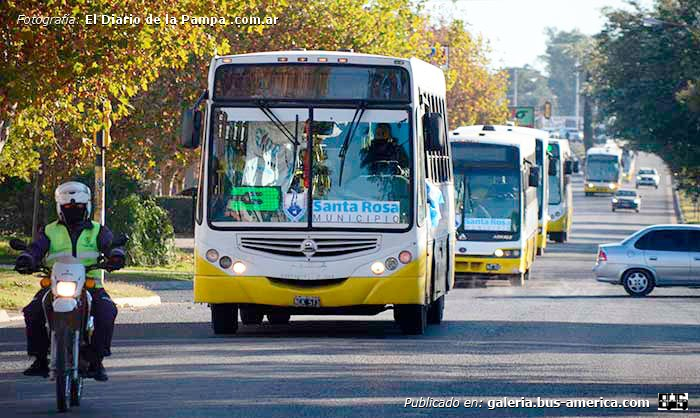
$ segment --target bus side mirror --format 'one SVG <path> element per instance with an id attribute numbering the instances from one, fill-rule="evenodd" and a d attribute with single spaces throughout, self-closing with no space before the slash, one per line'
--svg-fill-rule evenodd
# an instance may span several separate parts
<path id="1" fill-rule="evenodd" d="M 191 109 L 187 109 L 182 113 L 181 136 L 181 146 L 188 149 L 195 149 L 199 147 L 202 121 L 202 114 L 200 110 Z"/>
<path id="2" fill-rule="evenodd" d="M 568 175 L 573 173 L 573 161 L 571 160 L 567 160 L 565 161 L 564 170 L 564 174 L 566 174 Z"/>
<path id="3" fill-rule="evenodd" d="M 528 183 L 530 187 L 539 187 L 539 186 L 541 182 L 541 174 L 540 167 L 538 166 L 532 166 L 529 170 L 529 174 Z"/>
<path id="4" fill-rule="evenodd" d="M 423 126 L 425 142 L 425 151 L 438 151 L 440 152 L 444 150 L 444 142 L 445 136 L 443 119 L 441 113 L 426 113 L 423 117 Z"/>
<path id="5" fill-rule="evenodd" d="M 580 169 L 580 161 L 576 160 L 573 164 L 573 172 L 575 173 L 579 173 Z"/>
<path id="6" fill-rule="evenodd" d="M 548 175 L 551 176 L 556 176 L 558 173 L 558 161 L 554 159 L 550 159 L 550 161 L 548 167 Z"/>

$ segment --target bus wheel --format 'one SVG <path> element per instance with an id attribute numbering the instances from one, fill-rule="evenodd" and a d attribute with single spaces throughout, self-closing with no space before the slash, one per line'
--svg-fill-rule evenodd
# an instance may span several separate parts
<path id="1" fill-rule="evenodd" d="M 241 307 L 240 312 L 241 322 L 245 325 L 259 325 L 263 322 L 264 314 L 254 307 Z"/>
<path id="2" fill-rule="evenodd" d="M 238 329 L 238 304 L 211 304 L 212 326 L 214 333 L 218 335 L 223 334 L 235 334 Z"/>
<path id="3" fill-rule="evenodd" d="M 427 326 L 428 316 L 428 307 L 425 305 L 399 305 L 394 308 L 399 311 L 397 312 L 399 325 L 403 333 L 409 335 L 421 335 L 424 333 Z"/>
<path id="4" fill-rule="evenodd" d="M 539 256 L 545 255 L 544 254 L 544 248 L 540 247 L 538 247 L 536 251 L 536 255 Z"/>
<path id="5" fill-rule="evenodd" d="M 271 324 L 278 325 L 286 325 L 290 322 L 291 315 L 287 313 L 280 313 L 276 312 L 274 313 L 268 313 L 267 316 L 268 320 Z"/>
<path id="6" fill-rule="evenodd" d="M 445 301 L 443 295 L 431 303 L 428 309 L 427 320 L 428 324 L 440 324 L 443 320 Z"/>
<path id="7" fill-rule="evenodd" d="M 518 287 L 523 287 L 525 286 L 526 274 L 528 273 L 519 273 L 521 274 L 512 275 L 510 278 L 510 282 L 511 286 Z"/>

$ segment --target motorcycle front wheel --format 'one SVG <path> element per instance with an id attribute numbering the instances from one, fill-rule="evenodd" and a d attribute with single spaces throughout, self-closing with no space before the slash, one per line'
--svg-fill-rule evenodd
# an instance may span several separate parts
<path id="1" fill-rule="evenodd" d="M 56 330 L 55 339 L 56 344 L 55 351 L 56 356 L 55 363 L 55 370 L 56 396 L 57 408 L 59 412 L 66 412 L 68 409 L 68 401 L 71 391 L 71 377 L 68 372 L 66 367 L 68 350 L 68 345 L 71 341 L 68 337 L 68 333 L 66 329 Z"/>

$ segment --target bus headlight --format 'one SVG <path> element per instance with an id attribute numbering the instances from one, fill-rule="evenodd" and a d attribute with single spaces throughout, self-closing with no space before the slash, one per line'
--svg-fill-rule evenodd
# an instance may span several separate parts
<path id="1" fill-rule="evenodd" d="M 588 183 L 588 187 L 593 188 L 594 186 L 594 184 L 592 183 Z"/>
<path id="2" fill-rule="evenodd" d="M 68 281 L 59 281 L 56 286 L 56 292 L 58 296 L 65 297 L 74 297 L 77 287 L 77 283 Z"/>
<path id="3" fill-rule="evenodd" d="M 494 251 L 494 255 L 497 257 L 502 257 L 504 254 L 503 250 L 499 249 L 497 249 Z"/>
<path id="4" fill-rule="evenodd" d="M 613 198 L 612 201 L 614 203 L 618 203 L 618 199 L 617 198 Z"/>
<path id="5" fill-rule="evenodd" d="M 246 266 L 243 262 L 239 261 L 238 261 L 234 263 L 233 264 L 233 269 L 234 273 L 238 274 L 242 274 L 246 271 L 247 267 Z"/>
<path id="6" fill-rule="evenodd" d="M 205 255 L 207 260 L 213 263 L 217 261 L 219 258 L 219 254 L 217 250 L 213 249 L 208 249 Z"/>
<path id="7" fill-rule="evenodd" d="M 494 251 L 494 255 L 497 257 L 512 258 L 516 258 L 520 257 L 521 253 L 520 249 L 498 249 Z"/>
<path id="8" fill-rule="evenodd" d="M 392 257 L 390 257 L 386 259 L 384 263 L 386 268 L 389 270 L 395 270 L 398 266 L 399 262 L 396 258 Z"/>
<path id="9" fill-rule="evenodd" d="M 615 188 L 615 184 L 613 183 L 609 183 L 608 186 L 610 189 L 614 189 Z"/>
<path id="10" fill-rule="evenodd" d="M 404 264 L 408 264 L 412 259 L 412 255 L 410 251 L 405 250 L 399 253 L 399 261 Z"/>
<path id="11" fill-rule="evenodd" d="M 379 261 L 375 261 L 370 267 L 370 270 L 376 275 L 380 275 L 384 273 L 385 271 L 385 264 Z"/>

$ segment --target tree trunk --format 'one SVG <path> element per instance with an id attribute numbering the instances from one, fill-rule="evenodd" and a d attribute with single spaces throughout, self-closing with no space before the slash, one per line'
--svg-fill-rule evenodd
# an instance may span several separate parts
<path id="1" fill-rule="evenodd" d="M 32 241 L 36 240 L 38 236 L 39 222 L 40 209 L 41 201 L 41 191 L 43 184 L 44 176 L 43 172 L 44 170 L 44 166 L 43 161 L 40 165 L 39 170 L 35 173 L 34 186 L 33 204 L 32 225 Z"/>

